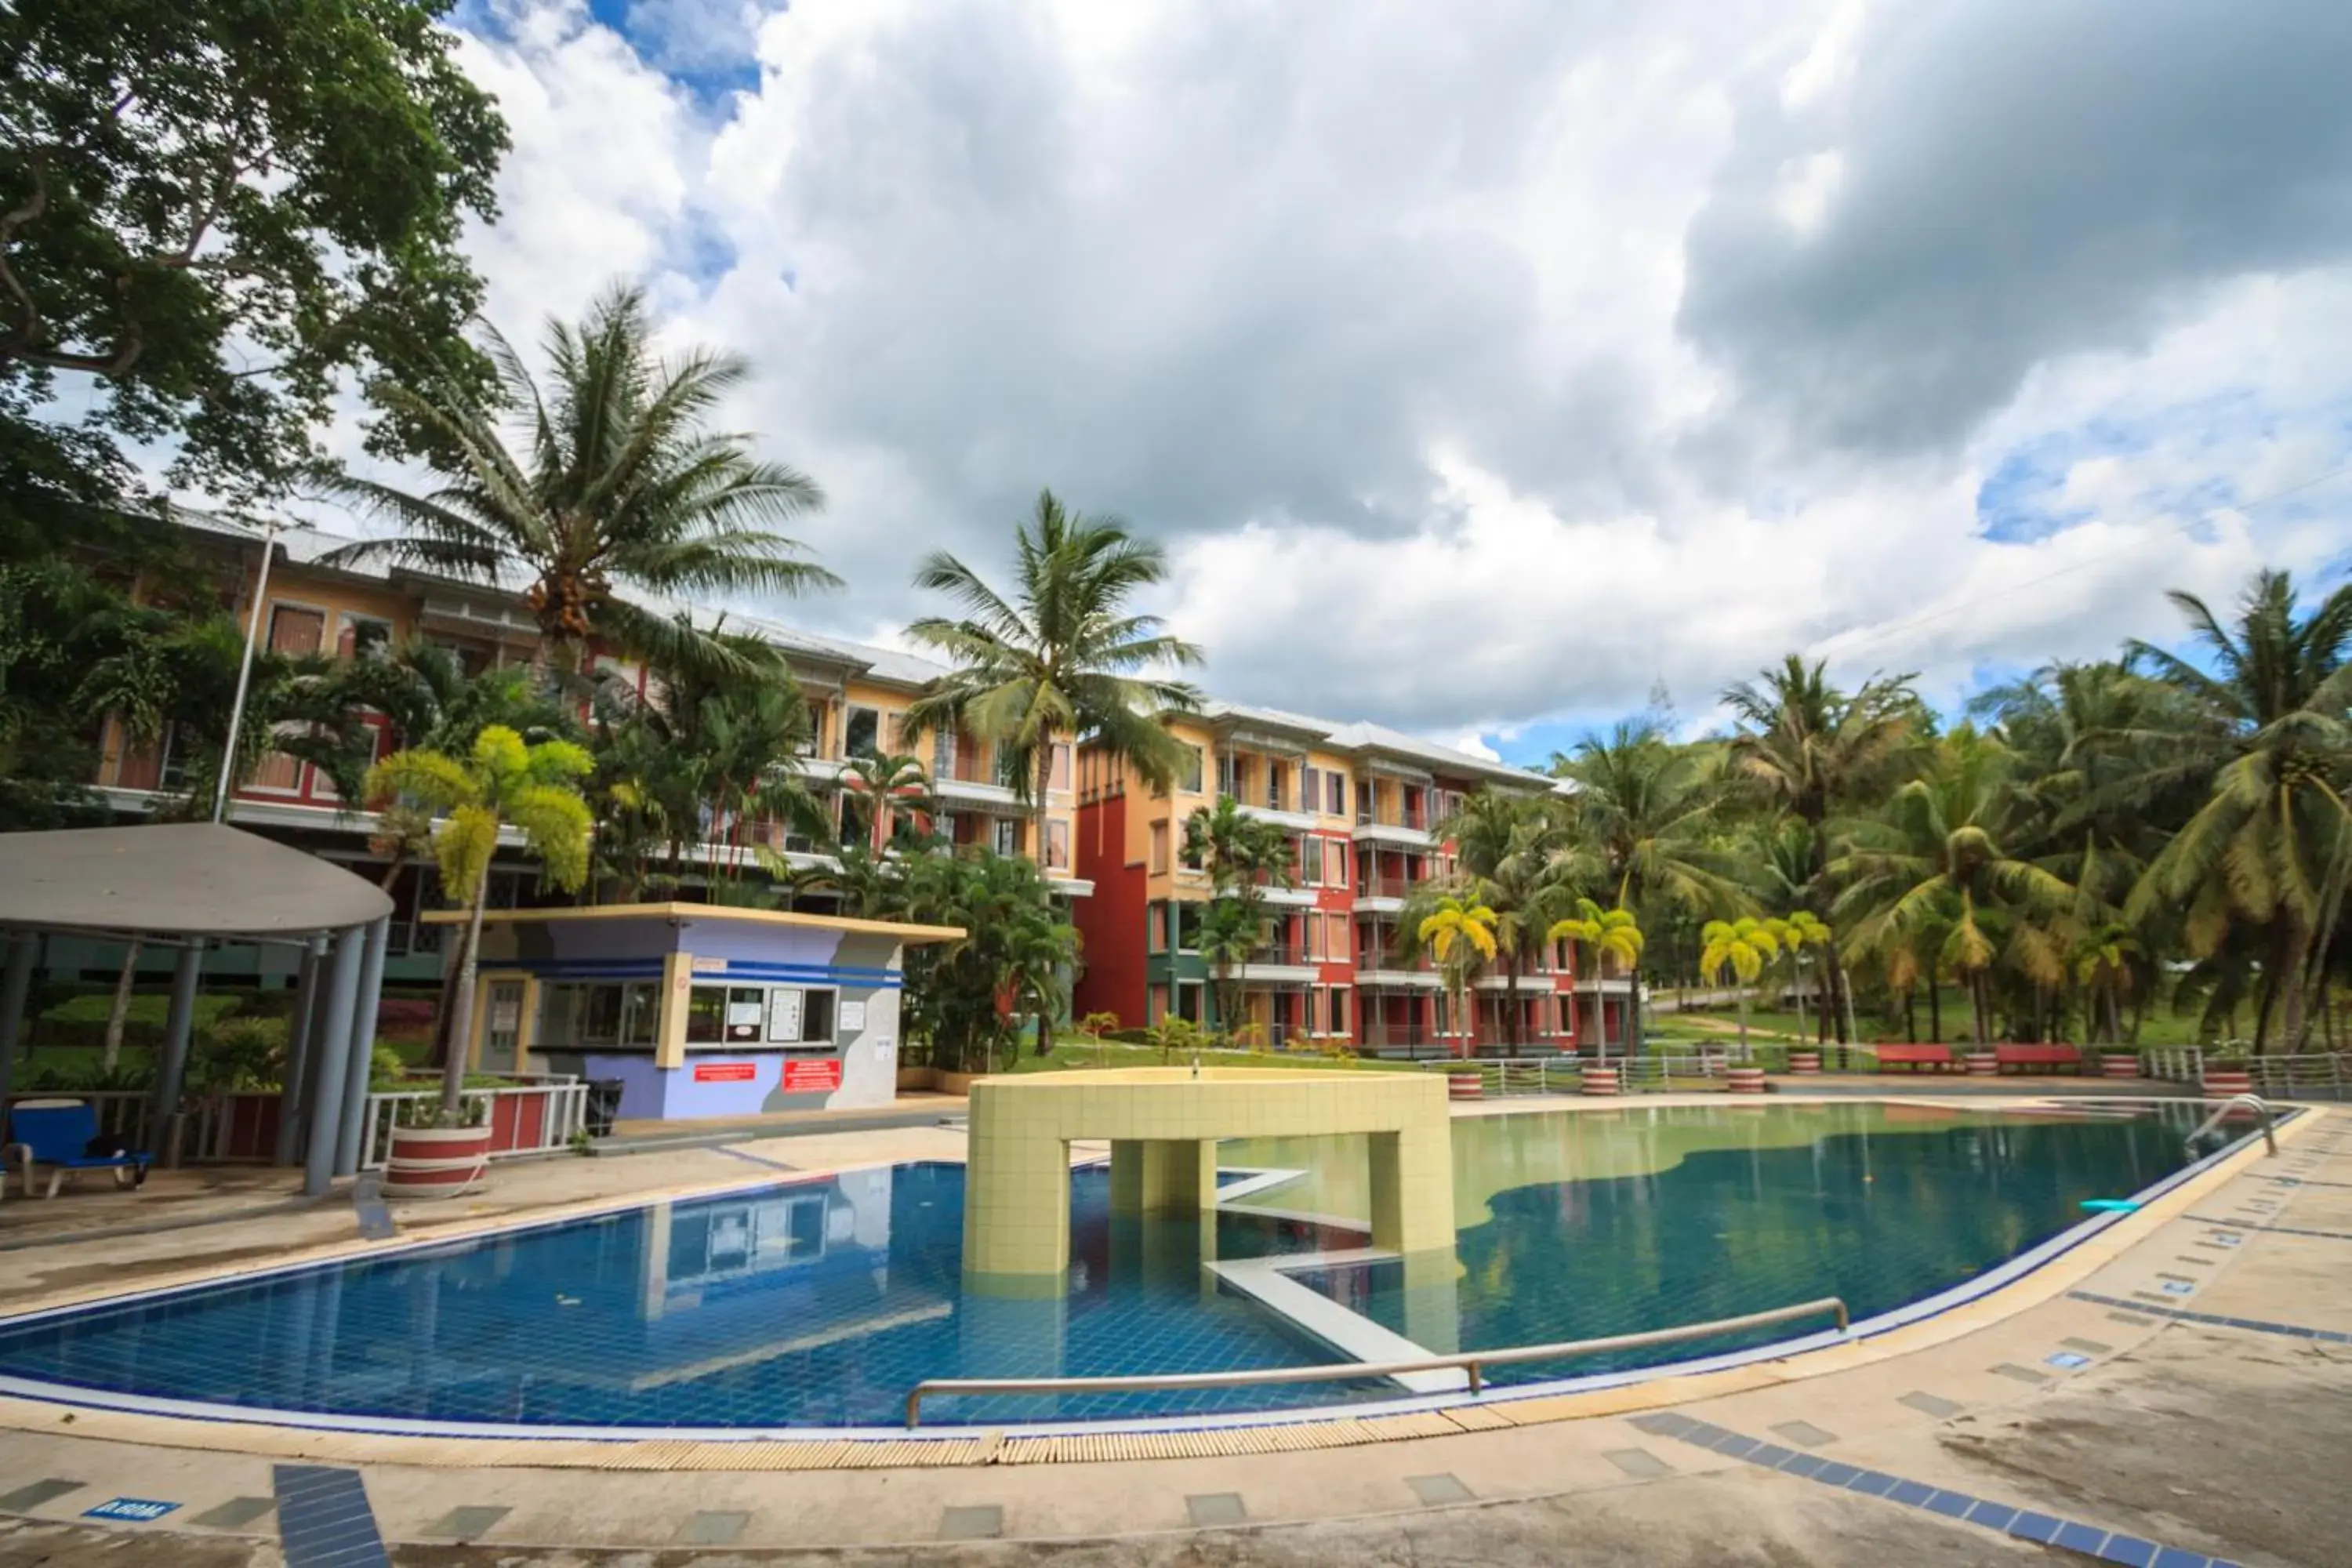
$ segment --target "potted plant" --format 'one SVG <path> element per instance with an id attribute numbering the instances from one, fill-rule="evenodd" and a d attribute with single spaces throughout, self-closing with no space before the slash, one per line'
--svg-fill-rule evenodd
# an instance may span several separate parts
<path id="1" fill-rule="evenodd" d="M 2142 1065 L 2137 1052 L 2123 1047 L 2109 1047 L 2098 1053 L 2100 1077 L 2116 1079 L 2134 1079 L 2142 1076 Z"/>
<path id="2" fill-rule="evenodd" d="M 464 1099 L 452 1110 L 436 1098 L 397 1100 L 382 1190 L 386 1196 L 449 1197 L 475 1190 L 485 1175 L 492 1137 L 487 1097 Z"/>
<path id="3" fill-rule="evenodd" d="M 2201 1086 L 2208 1096 L 2226 1097 L 2252 1092 L 2253 1085 L 2249 1064 L 2244 1057 L 2235 1054 L 2207 1056 L 2202 1062 Z"/>

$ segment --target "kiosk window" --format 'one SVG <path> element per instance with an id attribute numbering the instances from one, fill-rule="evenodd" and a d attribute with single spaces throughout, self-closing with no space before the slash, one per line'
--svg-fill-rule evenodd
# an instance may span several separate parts
<path id="1" fill-rule="evenodd" d="M 837 992 L 830 988 L 776 987 L 769 991 L 767 1011 L 767 1040 L 772 1044 L 832 1046 L 835 1038 Z"/>

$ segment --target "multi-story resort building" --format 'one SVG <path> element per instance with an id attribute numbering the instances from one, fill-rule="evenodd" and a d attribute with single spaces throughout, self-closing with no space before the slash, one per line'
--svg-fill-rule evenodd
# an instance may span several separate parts
<path id="1" fill-rule="evenodd" d="M 1173 1014 L 1211 1025 L 1254 1024 L 1269 1046 L 1433 1055 L 1468 1047 L 1564 1050 L 1594 1035 L 1596 1007 L 1609 1008 L 1608 1039 L 1623 1039 L 1627 980 L 1576 983 L 1570 952 L 1558 944 L 1513 984 L 1496 972 L 1477 982 L 1472 1018 L 1454 1017 L 1435 969 L 1403 955 L 1399 917 L 1414 886 L 1451 871 L 1448 847 L 1432 832 L 1465 794 L 1481 788 L 1542 793 L 1553 780 L 1366 722 L 1340 723 L 1219 702 L 1164 721 L 1191 757 L 1171 791 L 1158 792 L 1100 751 L 1064 742 L 1054 758 L 1041 847 L 1029 809 L 987 742 L 968 735 L 907 736 L 905 711 L 944 666 L 901 651 L 824 637 L 730 612 L 728 628 L 760 635 L 782 650 L 810 708 L 810 737 L 797 766 L 814 784 L 836 782 L 863 758 L 912 752 L 929 772 L 939 827 L 954 842 L 1036 858 L 1085 937 L 1074 1013 L 1110 1013 L 1135 1027 Z M 302 525 L 278 529 L 270 544 L 251 531 L 193 516 L 185 520 L 200 570 L 242 621 L 251 614 L 265 548 L 274 549 L 259 628 L 263 646 L 284 653 L 361 656 L 406 637 L 450 648 L 471 669 L 536 660 L 540 634 L 520 592 L 399 567 L 329 565 L 323 558 L 352 541 Z M 1211 879 L 1184 859 L 1185 818 L 1223 795 L 1291 832 L 1297 847 L 1297 885 L 1265 889 L 1275 920 L 1267 944 L 1242 971 L 1244 1019 L 1219 1019 L 1209 969 L 1194 941 Z M 275 752 L 234 796 L 230 819 L 383 880 L 393 867 L 374 845 L 375 818 L 340 798 L 322 771 Z M 706 869 L 746 862 L 759 844 L 806 866 L 858 839 L 886 847 L 895 827 L 887 803 L 832 790 L 829 844 L 769 821 L 715 821 L 691 857 Z M 133 746 L 110 724 L 96 785 L 122 817 L 148 816 L 183 791 L 186 769 L 170 737 Z M 386 978 L 418 982 L 438 975 L 440 926 L 419 919 L 441 904 L 431 867 L 411 865 L 391 883 L 397 905 Z M 537 869 L 519 856 L 493 871 L 492 903 L 503 907 L 536 902 Z M 110 953 L 62 940 L 47 957 L 48 972 L 111 977 Z M 260 950 L 241 957 L 256 979 L 283 981 L 294 962 Z M 642 683 L 642 671 L 603 657 L 599 668 Z M 802 894 L 797 907 L 824 909 L 823 896 Z M 378 725 L 378 755 L 396 740 Z M 1517 1027 L 1505 1014 L 1517 989 Z"/>

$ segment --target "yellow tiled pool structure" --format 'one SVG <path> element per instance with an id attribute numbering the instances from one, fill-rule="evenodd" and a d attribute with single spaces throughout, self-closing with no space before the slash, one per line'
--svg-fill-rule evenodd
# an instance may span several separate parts
<path id="1" fill-rule="evenodd" d="M 1056 1277 L 1069 1261 L 1069 1143 L 1083 1139 L 1111 1143 L 1114 1211 L 1195 1214 L 1213 1206 L 1216 1140 L 1234 1137 L 1368 1135 L 1370 1146 L 1372 1244 L 1404 1255 L 1450 1248 L 1454 1241 L 1448 1110 L 1444 1080 L 1433 1075 L 1167 1068 L 1052 1074 L 985 1080 L 971 1089 L 964 1248 L 965 1272 L 976 1278 Z"/>

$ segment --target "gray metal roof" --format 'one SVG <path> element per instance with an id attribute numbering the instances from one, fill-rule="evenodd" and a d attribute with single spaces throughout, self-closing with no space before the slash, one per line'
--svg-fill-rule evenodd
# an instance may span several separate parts
<path id="1" fill-rule="evenodd" d="M 363 925 L 393 913 L 393 900 L 375 884 L 302 850 L 225 826 L 203 822 L 0 834 L 0 928 L 196 937 L 283 937 Z"/>

